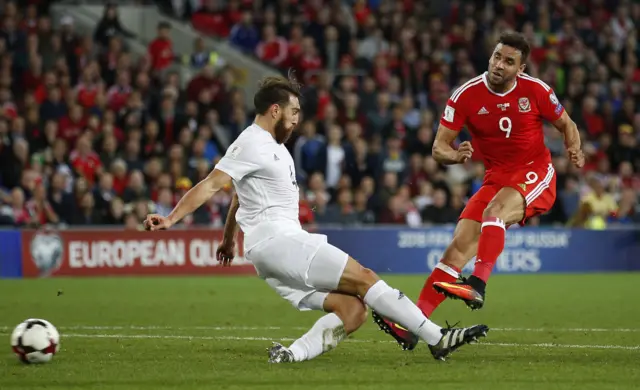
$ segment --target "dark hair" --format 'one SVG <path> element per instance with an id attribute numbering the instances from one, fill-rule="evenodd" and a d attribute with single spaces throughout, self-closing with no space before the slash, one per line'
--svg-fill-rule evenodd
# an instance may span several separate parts
<path id="1" fill-rule="evenodd" d="M 258 91 L 254 97 L 254 105 L 257 114 L 264 115 L 274 103 L 283 106 L 284 106 L 288 103 L 291 95 L 300 98 L 301 94 L 300 89 L 300 85 L 294 77 L 293 72 L 289 72 L 288 77 L 278 76 L 270 76 L 265 78 L 260 82 Z"/>
<path id="2" fill-rule="evenodd" d="M 530 53 L 530 46 L 526 39 L 524 35 L 518 32 L 506 31 L 501 34 L 499 38 L 498 43 L 515 48 L 521 52 L 521 64 L 525 64 L 527 60 Z"/>

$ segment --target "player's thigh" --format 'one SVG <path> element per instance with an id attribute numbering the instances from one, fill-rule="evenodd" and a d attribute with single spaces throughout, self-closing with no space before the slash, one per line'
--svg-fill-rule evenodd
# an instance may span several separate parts
<path id="1" fill-rule="evenodd" d="M 535 215 L 541 210 L 545 209 L 547 204 L 550 203 L 549 209 L 555 200 L 555 172 L 553 167 L 550 163 L 549 165 L 536 167 L 528 167 L 518 171 L 503 181 L 504 185 L 492 200 L 487 207 L 484 214 L 486 218 L 493 217 L 502 219 L 506 225 L 520 223 L 528 217 Z"/>
<path id="2" fill-rule="evenodd" d="M 535 184 L 532 189 L 525 194 L 525 214 L 523 219 L 519 223 L 523 226 L 526 220 L 535 216 L 543 214 L 551 210 L 556 200 L 556 175 L 552 165 L 549 166 L 544 178 L 540 182 Z"/>
<path id="3" fill-rule="evenodd" d="M 245 255 L 247 259 L 252 262 L 259 276 L 264 279 L 280 295 L 294 306 L 300 310 L 323 310 L 325 300 L 329 292 L 337 289 L 342 274 L 347 264 L 348 255 L 338 248 L 327 243 L 326 236 L 301 231 L 296 233 L 275 237 L 259 244 L 249 250 Z"/>
<path id="4" fill-rule="evenodd" d="M 323 290 L 334 291 L 338 289 L 340 281 L 348 265 L 350 258 L 347 253 L 343 251 L 339 248 L 326 242 L 326 236 L 321 236 L 325 241 L 319 244 L 317 248 L 311 257 L 306 274 L 305 282 L 309 286 L 319 290 Z"/>
<path id="5" fill-rule="evenodd" d="M 320 292 L 306 284 L 306 276 L 314 247 L 298 237 L 278 236 L 264 241 L 256 245 L 245 253 L 246 259 L 252 263 L 260 277 L 283 298 L 299 310 L 323 310 L 323 304 L 329 291 Z"/>
<path id="6" fill-rule="evenodd" d="M 497 218 L 505 222 L 506 225 L 510 225 L 521 221 L 525 215 L 525 200 L 521 193 L 513 187 L 506 186 L 501 189 L 498 192 L 486 208 L 483 214 L 483 219 Z"/>
<path id="7" fill-rule="evenodd" d="M 329 295 L 329 291 L 321 291 L 290 281 L 267 277 L 265 281 L 274 291 L 295 308 L 301 311 L 315 310 L 322 311 L 324 310 L 325 301 Z"/>
<path id="8" fill-rule="evenodd" d="M 443 256 L 442 263 L 461 269 L 477 254 L 478 242 L 480 235 L 480 230 L 481 224 L 477 221 L 469 219 L 460 219 L 455 228 L 452 241 L 446 249 Z"/>
<path id="9" fill-rule="evenodd" d="M 312 260 L 322 245 L 326 243 L 326 237 L 319 235 L 310 234 L 305 231 L 300 231 L 273 237 L 258 244 L 248 250 L 245 256 L 254 266 L 260 277 L 277 279 L 294 287 L 311 287 L 307 280 Z"/>
<path id="10" fill-rule="evenodd" d="M 483 222 L 483 213 L 491 201 L 495 196 L 501 187 L 494 184 L 486 184 L 481 187 L 468 201 L 460 216 L 460 220 L 468 220 L 475 221 L 479 223 Z"/>

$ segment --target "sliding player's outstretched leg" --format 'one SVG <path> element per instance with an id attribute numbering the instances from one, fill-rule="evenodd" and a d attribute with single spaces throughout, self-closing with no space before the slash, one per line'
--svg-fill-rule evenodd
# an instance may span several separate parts
<path id="1" fill-rule="evenodd" d="M 426 280 L 417 300 L 417 306 L 428 319 L 434 311 L 445 299 L 445 295 L 435 290 L 435 285 L 443 283 L 453 283 L 460 279 L 461 268 L 476 254 L 480 232 L 480 223 L 467 219 L 461 219 L 456 227 L 452 241 L 445 251 L 443 257 Z M 379 328 L 392 336 L 404 350 L 413 350 L 420 339 L 401 326 L 381 316 L 374 311 L 372 317 Z"/>
<path id="2" fill-rule="evenodd" d="M 486 325 L 478 325 L 468 328 L 448 328 L 444 329 L 429 320 L 414 303 L 400 291 L 389 286 L 372 271 L 362 266 L 354 259 L 349 258 L 338 287 L 339 291 L 363 297 L 364 302 L 373 309 L 377 316 L 385 318 L 423 340 L 429 345 L 433 357 L 439 360 L 444 360 L 449 354 L 465 344 L 475 341 L 479 338 L 485 336 L 489 329 Z"/>
<path id="3" fill-rule="evenodd" d="M 324 301 L 324 310 L 329 313 L 318 320 L 309 331 L 288 347 L 275 343 L 269 350 L 269 363 L 281 363 L 298 362 L 312 359 L 335 348 L 347 336 L 355 331 L 367 320 L 367 309 L 360 298 L 339 293 L 329 293 Z"/>

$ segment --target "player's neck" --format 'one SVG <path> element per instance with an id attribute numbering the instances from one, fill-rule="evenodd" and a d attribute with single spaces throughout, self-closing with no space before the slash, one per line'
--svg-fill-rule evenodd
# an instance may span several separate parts
<path id="1" fill-rule="evenodd" d="M 254 124 L 255 124 L 272 135 L 275 140 L 275 131 L 274 126 L 269 119 L 265 116 L 260 115 L 256 115 L 255 119 L 254 120 Z"/>
<path id="2" fill-rule="evenodd" d="M 496 85 L 489 82 L 487 82 L 487 84 L 490 90 L 495 93 L 500 94 L 505 93 L 513 88 L 516 82 L 515 78 L 509 82 L 502 84 Z"/>

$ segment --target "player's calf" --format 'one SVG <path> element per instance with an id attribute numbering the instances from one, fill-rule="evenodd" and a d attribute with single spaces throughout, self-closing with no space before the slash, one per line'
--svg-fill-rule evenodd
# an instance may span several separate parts
<path id="1" fill-rule="evenodd" d="M 436 285 L 443 283 L 455 283 L 461 276 L 461 270 L 476 253 L 480 234 L 480 224 L 473 220 L 463 219 L 457 224 L 452 242 L 446 249 L 442 259 L 436 266 L 425 283 L 418 299 L 418 306 L 426 316 L 430 316 L 437 307 L 443 302 L 446 297 L 437 290 Z"/>
<path id="2" fill-rule="evenodd" d="M 353 333 L 365 323 L 368 315 L 367 309 L 363 301 L 358 297 L 335 292 L 328 295 L 324 303 L 324 311 L 331 313 L 335 313 L 341 320 L 343 324 L 346 335 Z"/>
<path id="3" fill-rule="evenodd" d="M 499 256 L 502 252 L 505 244 L 506 226 L 523 219 L 525 210 L 525 198 L 516 190 L 508 186 L 499 190 L 483 211 L 475 265 L 473 273 L 469 278 L 454 282 L 442 282 L 434 283 L 434 288 L 439 292 L 450 298 L 463 300 L 472 310 L 483 308 L 485 300 L 486 283 Z"/>
<path id="4" fill-rule="evenodd" d="M 348 335 L 360 328 L 367 318 L 367 308 L 359 297 L 333 292 L 328 294 L 323 303 L 324 310 L 329 313 L 318 320 L 309 331 L 297 340 L 288 348 L 276 342 L 269 350 L 269 363 L 286 363 L 310 360 L 333 349 Z"/>
<path id="5" fill-rule="evenodd" d="M 491 273 L 498 258 L 502 252 L 505 245 L 506 227 L 523 219 L 525 215 L 525 209 L 526 201 L 522 194 L 513 188 L 509 187 L 504 187 L 498 191 L 483 213 L 483 220 L 481 226 L 481 231 L 478 243 L 478 250 L 474 272 L 468 281 L 480 294 L 484 295 L 486 283 Z"/>

